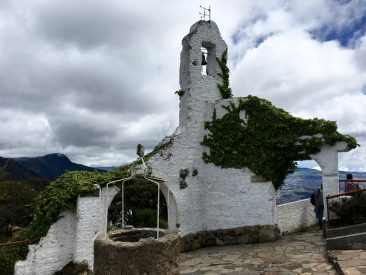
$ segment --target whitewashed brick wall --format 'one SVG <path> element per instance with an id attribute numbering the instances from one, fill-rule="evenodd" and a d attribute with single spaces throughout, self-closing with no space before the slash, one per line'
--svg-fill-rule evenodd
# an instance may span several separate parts
<path id="1" fill-rule="evenodd" d="M 15 275 L 50 275 L 57 271 L 62 269 L 65 265 L 72 261 L 77 262 L 87 261 L 90 270 L 92 270 L 94 257 L 93 252 L 93 244 L 96 236 L 105 232 L 105 211 L 104 211 L 106 195 L 106 188 L 102 188 L 102 197 L 78 197 L 77 210 L 73 212 L 68 211 L 61 213 L 62 218 L 51 226 L 46 236 L 42 238 L 38 244 L 29 246 L 29 252 L 25 260 L 16 262 L 14 272 Z M 111 187 L 108 193 L 107 206 L 109 206 L 117 191 L 116 187 Z"/>
<path id="2" fill-rule="evenodd" d="M 314 211 L 314 206 L 310 203 L 310 199 L 305 199 L 303 200 L 297 201 L 279 205 L 277 206 L 277 210 L 278 226 L 281 233 L 288 233 L 295 232 L 313 225 L 317 223 Z"/>

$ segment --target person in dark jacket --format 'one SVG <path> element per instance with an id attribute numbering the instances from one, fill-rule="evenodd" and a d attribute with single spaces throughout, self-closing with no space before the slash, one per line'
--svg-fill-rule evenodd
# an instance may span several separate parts
<path id="1" fill-rule="evenodd" d="M 323 194 L 323 189 L 321 184 L 320 188 L 315 189 L 314 194 L 315 206 L 314 211 L 318 220 L 318 223 L 320 227 L 321 230 L 322 228 L 322 221 L 324 209 Z"/>

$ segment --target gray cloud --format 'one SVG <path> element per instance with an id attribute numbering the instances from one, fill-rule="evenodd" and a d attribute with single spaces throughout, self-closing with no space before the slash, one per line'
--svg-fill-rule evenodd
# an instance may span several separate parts
<path id="1" fill-rule="evenodd" d="M 224 38 L 229 44 L 229 52 L 234 94 L 242 96 L 252 93 L 273 101 L 277 105 L 303 117 L 318 116 L 337 120 L 342 131 L 353 133 L 363 142 L 366 135 L 362 129 L 365 115 L 361 106 L 365 100 L 357 94 L 366 85 L 364 69 L 365 38 L 356 39 L 354 49 L 344 49 L 335 42 L 315 41 L 309 32 L 326 24 L 341 27 L 352 23 L 352 15 L 360 5 L 360 1 L 351 1 L 345 6 L 331 0 L 287 1 L 268 0 L 219 2 L 211 3 L 206 0 L 198 4 L 193 0 L 172 3 L 168 0 L 114 1 L 103 2 L 94 0 L 56 1 L 31 0 L 27 1 L 0 1 L 0 156 L 33 156 L 56 152 L 66 153 L 72 160 L 91 165 L 113 165 L 127 162 L 135 157 L 135 145 L 141 142 L 150 150 L 165 136 L 173 132 L 178 123 L 178 98 L 174 93 L 179 87 L 178 75 L 181 40 L 188 32 L 191 25 L 198 20 L 199 5 L 211 5 L 214 20 L 218 23 Z M 358 150 L 351 154 L 355 163 L 362 161 L 366 152 Z M 350 108 L 357 109 L 358 120 L 346 110 Z M 232 37 L 237 38 L 233 44 Z"/>

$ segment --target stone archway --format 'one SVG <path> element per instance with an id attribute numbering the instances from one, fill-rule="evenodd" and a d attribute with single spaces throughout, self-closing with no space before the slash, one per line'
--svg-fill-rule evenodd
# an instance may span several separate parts
<path id="1" fill-rule="evenodd" d="M 168 219 L 168 229 L 173 230 L 179 228 L 178 215 L 177 211 L 178 211 L 176 202 L 175 198 L 173 194 L 165 183 L 162 183 L 160 188 L 164 196 L 167 203 Z"/>
<path id="2" fill-rule="evenodd" d="M 145 205 L 151 210 L 157 212 L 157 202 L 159 196 L 159 202 L 160 222 L 163 217 L 167 222 L 168 229 L 176 229 L 177 223 L 177 208 L 175 198 L 167 186 L 164 181 L 159 181 L 160 196 L 157 195 L 156 191 L 158 186 L 147 180 L 141 178 L 136 182 L 126 181 L 124 185 L 124 206 L 125 210 L 124 215 L 126 221 L 125 225 L 136 225 L 131 223 L 132 222 L 131 218 L 133 214 L 128 212 L 128 203 L 129 197 L 132 194 L 138 198 L 139 194 L 143 192 L 146 200 L 155 200 Z M 108 225 L 112 224 L 117 227 L 121 227 L 122 217 L 122 209 L 121 182 L 116 184 L 119 190 L 114 197 L 112 203 L 107 207 L 108 215 Z M 136 210 L 145 207 L 145 206 L 141 205 L 136 209 L 137 205 L 132 206 Z M 132 186 L 139 187 L 135 190 L 128 190 Z M 143 227 L 152 227 L 154 226 L 144 224 L 146 225 Z M 147 215 L 151 218 L 157 216 Z"/>

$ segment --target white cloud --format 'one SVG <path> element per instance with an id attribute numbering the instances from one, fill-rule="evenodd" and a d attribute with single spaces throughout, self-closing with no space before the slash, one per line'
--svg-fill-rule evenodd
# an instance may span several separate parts
<path id="1" fill-rule="evenodd" d="M 340 166 L 339 165 L 339 170 L 342 171 L 350 171 L 349 167 L 348 167 L 344 165 Z"/>
<path id="2" fill-rule="evenodd" d="M 251 94 L 268 99 L 276 105 L 288 111 L 294 115 L 306 118 L 318 117 L 337 121 L 340 132 L 355 136 L 358 140 L 362 147 L 349 154 L 345 158 L 341 157 L 340 161 L 349 167 L 356 168 L 362 165 L 366 152 L 363 148 L 366 144 L 366 132 L 365 128 L 366 122 L 366 96 L 362 92 L 366 84 L 366 72 L 360 65 L 360 57 L 364 55 L 364 40 L 361 41 L 358 47 L 354 49 L 344 48 L 334 41 L 324 42 L 314 40 L 309 33 L 296 27 L 273 34 L 256 48 L 248 49 L 243 57 L 236 65 L 232 73 L 232 87 L 235 95 L 245 96 Z"/>
<path id="3" fill-rule="evenodd" d="M 45 153 L 45 150 L 49 150 L 49 146 L 53 144 L 54 140 L 54 136 L 50 126 L 48 120 L 45 116 L 29 113 L 19 112 L 7 110 L 1 110 L 0 113 L 0 136 L 0 155 L 5 156 L 9 155 L 16 156 L 22 156 L 29 154 L 34 155 L 35 151 L 37 153 L 41 152 Z M 51 148 L 55 150 L 55 147 Z M 32 144 L 32 146 L 28 145 Z"/>
<path id="4" fill-rule="evenodd" d="M 325 102 L 334 97 L 349 93 L 358 94 L 365 83 L 364 73 L 355 64 L 352 50 L 342 48 L 335 42 L 319 42 L 312 39 L 309 34 L 301 30 L 294 29 L 270 37 L 257 48 L 249 49 L 232 74 L 233 91 L 239 95 L 245 95 L 249 93 L 254 93 L 259 96 L 267 98 L 275 104 L 292 112 L 305 109 L 312 113 L 316 107 L 312 102 Z"/>

